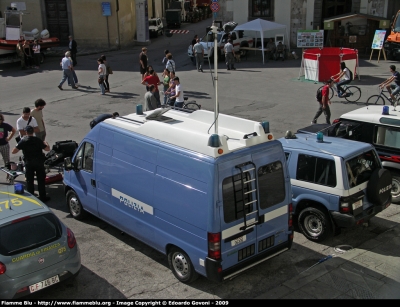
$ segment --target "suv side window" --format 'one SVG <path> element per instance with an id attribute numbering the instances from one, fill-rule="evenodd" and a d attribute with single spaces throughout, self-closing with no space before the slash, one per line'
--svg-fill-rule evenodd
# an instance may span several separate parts
<path id="1" fill-rule="evenodd" d="M 391 127 L 381 126 L 376 126 L 376 131 L 374 140 L 374 144 L 379 145 L 395 148 L 400 148 L 400 129 L 395 128 Z"/>
<path id="2" fill-rule="evenodd" d="M 93 164 L 94 148 L 93 144 L 89 143 L 90 142 L 85 142 L 80 148 L 75 158 L 76 162 L 77 169 L 81 170 L 85 170 L 89 172 L 93 172 Z"/>
<path id="3" fill-rule="evenodd" d="M 296 179 L 326 186 L 335 187 L 337 183 L 336 176 L 335 162 L 333 160 L 327 159 L 322 158 L 309 155 L 300 154 L 298 157 L 297 169 L 296 174 Z"/>
<path id="4" fill-rule="evenodd" d="M 235 32 L 232 32 L 231 37 L 232 41 L 233 41 L 237 39 L 236 34 Z"/>

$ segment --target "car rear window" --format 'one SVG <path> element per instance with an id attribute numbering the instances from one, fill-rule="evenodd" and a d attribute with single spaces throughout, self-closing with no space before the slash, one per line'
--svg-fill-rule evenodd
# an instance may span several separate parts
<path id="1" fill-rule="evenodd" d="M 374 170 L 381 167 L 378 156 L 377 156 L 375 151 L 371 150 L 371 151 L 366 152 L 346 161 L 346 167 L 350 188 L 358 185 L 368 181 L 371 175 Z"/>
<path id="2" fill-rule="evenodd" d="M 0 227 L 0 254 L 8 256 L 20 253 L 24 251 L 33 249 L 57 240 L 61 237 L 62 231 L 60 223 L 53 213 L 46 214 L 29 218 Z"/>

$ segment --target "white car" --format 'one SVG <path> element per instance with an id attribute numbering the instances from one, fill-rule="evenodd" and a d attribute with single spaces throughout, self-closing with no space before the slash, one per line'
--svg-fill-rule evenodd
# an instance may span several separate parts
<path id="1" fill-rule="evenodd" d="M 149 19 L 149 31 L 150 37 L 156 37 L 159 35 L 163 35 L 163 28 L 164 28 L 162 20 L 159 18 L 151 18 L 153 19 Z"/>

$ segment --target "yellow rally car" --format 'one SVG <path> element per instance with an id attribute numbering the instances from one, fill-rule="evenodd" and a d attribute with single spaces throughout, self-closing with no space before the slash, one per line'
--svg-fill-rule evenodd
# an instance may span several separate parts
<path id="1" fill-rule="evenodd" d="M 41 290 L 78 274 L 81 266 L 80 252 L 73 232 L 63 224 L 47 206 L 29 193 L 16 194 L 13 185 L 2 185 L 0 189 L 0 299 L 6 299 L 17 298 Z"/>

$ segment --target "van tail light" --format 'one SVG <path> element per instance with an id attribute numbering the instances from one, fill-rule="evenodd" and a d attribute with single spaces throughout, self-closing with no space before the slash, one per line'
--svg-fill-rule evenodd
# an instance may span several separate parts
<path id="1" fill-rule="evenodd" d="M 1 261 L 0 263 L 0 275 L 4 274 L 6 271 L 6 267 Z"/>
<path id="2" fill-rule="evenodd" d="M 289 205 L 289 213 L 288 226 L 291 227 L 293 226 L 293 206 L 291 202 Z"/>
<path id="3" fill-rule="evenodd" d="M 221 234 L 219 233 L 208 233 L 208 257 L 213 259 L 217 260 L 221 258 Z"/>
<path id="4" fill-rule="evenodd" d="M 336 123 L 340 122 L 340 119 L 336 119 L 334 120 L 333 120 L 332 124 L 336 124 Z"/>
<path id="5" fill-rule="evenodd" d="M 76 239 L 73 232 L 68 228 L 67 229 L 67 239 L 68 245 L 70 249 L 74 248 L 76 244 Z"/>

